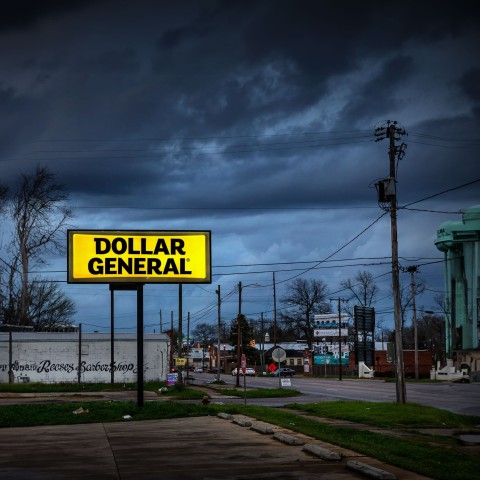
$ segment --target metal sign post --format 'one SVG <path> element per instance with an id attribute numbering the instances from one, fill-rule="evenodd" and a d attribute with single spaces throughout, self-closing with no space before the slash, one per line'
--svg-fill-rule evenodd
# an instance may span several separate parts
<path id="1" fill-rule="evenodd" d="M 278 370 L 279 384 L 279 388 L 282 388 L 281 381 L 281 362 L 285 360 L 286 358 L 286 352 L 282 348 L 278 347 L 273 350 L 272 354 L 272 358 L 273 360 L 278 362 Z"/>
<path id="2" fill-rule="evenodd" d="M 87 283 L 110 284 L 111 296 L 111 382 L 114 383 L 114 290 L 137 290 L 137 400 L 140 407 L 144 404 L 143 392 L 144 384 L 144 353 L 143 349 L 144 325 L 143 284 L 178 283 L 181 293 L 182 283 L 211 283 L 211 231 L 202 231 L 102 230 L 67 230 L 67 283 Z M 179 345 L 179 356 L 182 357 L 181 324 L 181 294 L 179 295 L 179 330 L 180 334 Z"/>
<path id="3" fill-rule="evenodd" d="M 112 310 L 113 308 L 113 293 L 115 290 L 130 291 L 137 291 L 137 403 L 141 408 L 144 404 L 144 373 L 143 330 L 144 316 L 143 307 L 143 284 L 125 283 L 121 283 L 117 284 L 110 284 L 110 288 L 112 297 Z M 111 377 L 113 382 L 114 361 L 113 348 L 114 348 L 113 337 L 113 331 L 112 334 L 112 340 L 111 347 L 112 351 L 111 356 L 111 366 L 112 372 Z M 113 319 L 112 321 L 112 330 L 113 328 Z"/>
<path id="4" fill-rule="evenodd" d="M 244 404 L 246 405 L 247 401 L 246 403 L 246 358 L 245 354 L 242 354 L 241 357 L 241 369 L 243 374 L 244 384 Z"/>

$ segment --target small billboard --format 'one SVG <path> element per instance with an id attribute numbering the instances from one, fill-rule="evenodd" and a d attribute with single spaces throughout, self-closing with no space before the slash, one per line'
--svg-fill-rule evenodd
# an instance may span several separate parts
<path id="1" fill-rule="evenodd" d="M 100 230 L 68 230 L 68 259 L 67 263 L 68 283 L 113 283 L 117 282 L 130 283 L 211 283 L 211 252 L 210 231 L 122 231 Z"/>

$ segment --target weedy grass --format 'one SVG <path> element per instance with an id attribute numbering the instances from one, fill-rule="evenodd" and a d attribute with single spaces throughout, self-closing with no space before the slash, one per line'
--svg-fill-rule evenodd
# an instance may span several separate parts
<path id="1" fill-rule="evenodd" d="M 327 442 L 335 444 L 378 459 L 392 465 L 421 474 L 434 479 L 443 480 L 455 480 L 476 479 L 480 478 L 480 460 L 476 454 L 463 451 L 454 450 L 449 446 L 439 445 L 432 445 L 426 436 L 411 437 L 405 438 L 351 428 L 328 425 L 313 421 L 309 418 L 282 411 L 253 406 L 245 406 L 245 413 L 267 422 L 281 426 Z M 383 409 L 390 410 L 392 404 L 384 405 Z M 439 416 L 443 419 L 443 411 L 437 410 Z M 433 412 L 428 412 L 428 417 L 432 418 Z"/>
<path id="2" fill-rule="evenodd" d="M 404 404 L 383 402 L 347 401 L 333 401 L 329 402 L 321 402 L 304 405 L 298 404 L 291 404 L 287 406 L 292 409 L 302 411 L 315 416 L 353 421 L 383 428 L 406 429 L 431 428 L 453 428 L 457 429 L 470 428 L 480 424 L 480 417 L 461 415 L 451 412 L 413 403 Z"/>
<path id="3" fill-rule="evenodd" d="M 0 428 L 45 425 L 96 423 L 122 421 L 127 414 L 133 421 L 198 416 L 215 415 L 220 411 L 233 414 L 240 413 L 337 445 L 380 460 L 392 465 L 438 480 L 451 480 L 480 479 L 480 457 L 459 446 L 455 439 L 442 440 L 432 435 L 415 434 L 415 429 L 428 428 L 468 429 L 480 424 L 480 417 L 459 415 L 439 409 L 413 404 L 379 403 L 356 401 L 332 401 L 305 405 L 293 404 L 281 409 L 248 405 L 236 405 L 202 404 L 203 392 L 183 384 L 168 388 L 166 395 L 182 399 L 199 399 L 196 403 L 177 401 L 146 402 L 142 408 L 134 402 L 109 402 L 93 401 L 69 403 L 25 404 L 6 405 L 0 406 Z M 342 419 L 388 429 L 409 430 L 408 437 L 395 436 L 372 431 L 322 423 L 314 420 L 312 416 Z M 258 389 L 246 390 L 250 398 L 291 396 L 300 392 L 284 388 L 280 389 Z M 215 388 L 216 392 L 243 397 L 243 389 L 225 389 Z M 155 392 L 166 385 L 162 381 L 144 387 Z M 134 390 L 136 385 L 132 384 L 124 387 Z M 104 385 L 105 390 L 111 390 L 111 385 Z M 83 413 L 73 413 L 81 408 Z"/>
<path id="4" fill-rule="evenodd" d="M 64 382 L 52 384 L 34 382 L 24 383 L 0 384 L 0 393 L 64 393 L 87 392 L 123 391 L 136 391 L 137 387 L 137 383 L 88 383 Z M 156 391 L 166 385 L 166 382 L 147 382 L 143 385 L 145 390 Z"/>
<path id="5" fill-rule="evenodd" d="M 202 405 L 200 401 L 196 404 L 178 402 L 174 401 L 148 402 L 141 408 L 134 401 L 122 402 L 100 402 L 91 401 L 87 402 L 8 405 L 0 406 L 0 428 L 48 425 L 66 425 L 123 421 L 125 416 L 130 416 L 134 420 L 168 419 L 193 416 L 214 415 L 218 412 L 212 407 Z M 74 413 L 80 409 L 84 410 L 83 413 Z"/>
<path id="6" fill-rule="evenodd" d="M 247 399 L 248 398 L 275 398 L 292 397 L 302 395 L 302 393 L 294 389 L 281 388 L 271 389 L 247 389 L 245 392 L 243 388 L 224 389 L 222 388 L 215 388 L 215 390 L 224 395 L 231 396 L 235 396 L 243 398 L 245 395 Z"/>

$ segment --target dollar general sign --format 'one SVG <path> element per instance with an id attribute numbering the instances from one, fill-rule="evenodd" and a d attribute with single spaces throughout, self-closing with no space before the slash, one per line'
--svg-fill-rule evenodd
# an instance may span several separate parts
<path id="1" fill-rule="evenodd" d="M 68 283 L 112 283 L 116 282 L 133 283 L 211 283 L 211 254 L 210 231 L 109 231 L 87 230 L 68 230 Z"/>

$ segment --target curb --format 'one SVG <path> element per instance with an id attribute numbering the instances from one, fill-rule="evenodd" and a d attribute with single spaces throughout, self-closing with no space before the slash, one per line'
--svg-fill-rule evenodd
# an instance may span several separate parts
<path id="1" fill-rule="evenodd" d="M 249 417 L 238 415 L 232 415 L 224 413 L 218 413 L 217 417 L 222 419 L 229 420 L 233 423 L 243 427 L 247 427 L 261 434 L 273 434 L 272 438 L 285 444 L 291 446 L 303 446 L 302 450 L 311 454 L 323 460 L 330 461 L 341 461 L 342 457 L 338 454 L 327 449 L 314 444 L 307 444 L 297 437 L 281 432 L 273 432 L 272 425 L 261 422 L 255 422 Z M 393 474 L 384 470 L 356 460 L 350 460 L 346 462 L 345 467 L 367 477 L 377 480 L 397 480 L 397 477 Z"/>
<path id="2" fill-rule="evenodd" d="M 273 437 L 274 439 L 291 446 L 301 446 L 305 444 L 305 442 L 291 435 L 285 434 L 286 433 L 276 432 Z"/>
<path id="3" fill-rule="evenodd" d="M 393 474 L 384 470 L 380 469 L 364 463 L 353 460 L 347 462 L 346 466 L 347 468 L 363 474 L 371 478 L 381 480 L 396 480 L 397 477 Z"/>
<path id="4" fill-rule="evenodd" d="M 262 434 L 267 435 L 271 435 L 275 432 L 273 432 L 273 428 L 271 425 L 261 422 L 255 422 L 251 424 L 250 429 Z"/>
<path id="5" fill-rule="evenodd" d="M 302 450 L 312 454 L 324 460 L 331 460 L 340 461 L 342 457 L 336 453 L 314 444 L 305 444 Z"/>

